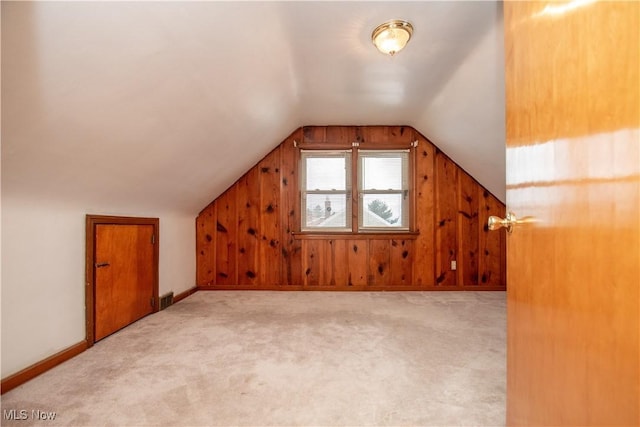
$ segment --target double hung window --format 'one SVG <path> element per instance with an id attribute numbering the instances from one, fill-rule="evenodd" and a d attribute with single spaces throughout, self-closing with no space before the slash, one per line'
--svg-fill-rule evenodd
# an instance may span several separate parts
<path id="1" fill-rule="evenodd" d="M 358 150 L 358 156 L 359 178 L 358 182 L 359 194 L 359 230 L 409 230 L 409 191 L 408 166 L 409 150 Z"/>
<path id="2" fill-rule="evenodd" d="M 387 231 L 410 231 L 409 164 L 409 150 L 361 150 L 355 147 L 350 150 L 301 150 L 301 231 L 306 232 L 364 232 Z"/>
<path id="3" fill-rule="evenodd" d="M 316 230 L 329 231 L 351 231 L 352 227 L 351 178 L 351 150 L 303 150 L 301 154 L 302 162 L 302 231 Z"/>

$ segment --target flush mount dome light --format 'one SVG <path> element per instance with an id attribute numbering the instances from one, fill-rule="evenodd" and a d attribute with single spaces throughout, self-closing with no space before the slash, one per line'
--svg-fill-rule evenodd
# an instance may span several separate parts
<path id="1" fill-rule="evenodd" d="M 412 36 L 413 28 L 409 22 L 402 20 L 391 20 L 380 25 L 372 32 L 372 40 L 374 44 L 380 52 L 392 56 L 404 48 Z"/>

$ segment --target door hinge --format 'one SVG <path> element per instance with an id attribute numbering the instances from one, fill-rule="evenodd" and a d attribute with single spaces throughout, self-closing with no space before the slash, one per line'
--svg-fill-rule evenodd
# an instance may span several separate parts
<path id="1" fill-rule="evenodd" d="M 152 234 L 151 239 L 151 244 L 155 244 L 155 234 Z"/>
<path id="2" fill-rule="evenodd" d="M 155 298 L 153 297 L 150 298 L 150 303 L 152 308 L 155 308 Z"/>

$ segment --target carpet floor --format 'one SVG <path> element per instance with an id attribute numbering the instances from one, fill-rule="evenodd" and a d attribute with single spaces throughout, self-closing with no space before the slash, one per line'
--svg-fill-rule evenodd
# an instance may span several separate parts
<path id="1" fill-rule="evenodd" d="M 218 292 L 199 292 L 165 310 L 145 318 L 95 344 L 91 349 L 2 396 L 3 425 L 126 426 L 374 426 L 384 425 L 437 426 L 497 426 L 505 424 L 505 366 L 506 304 L 504 292 L 416 292 L 352 293 L 316 292 Z M 25 420 L 9 420 L 14 415 L 26 414 Z"/>

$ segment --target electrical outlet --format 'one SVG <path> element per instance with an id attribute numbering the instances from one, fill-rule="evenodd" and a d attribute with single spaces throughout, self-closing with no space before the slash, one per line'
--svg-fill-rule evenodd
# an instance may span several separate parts
<path id="1" fill-rule="evenodd" d="M 457 268 L 457 262 L 456 260 L 452 260 L 451 263 L 451 270 L 456 270 Z"/>

